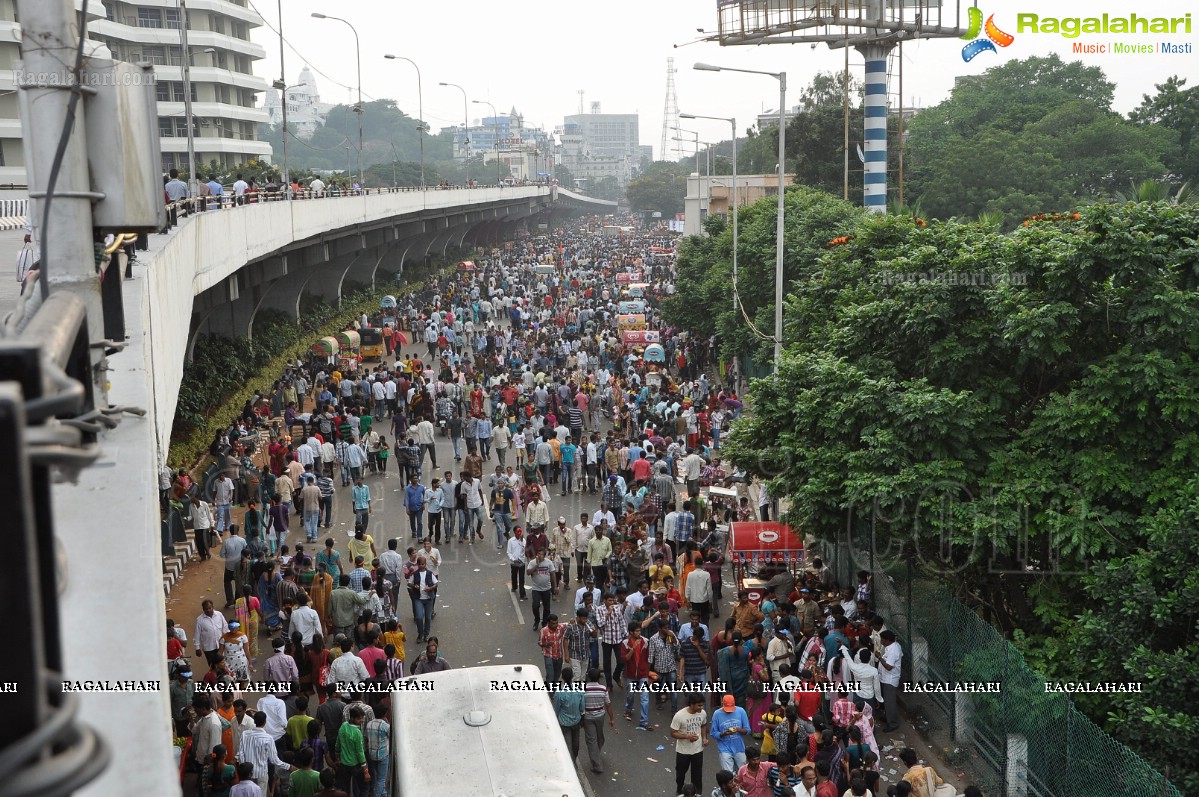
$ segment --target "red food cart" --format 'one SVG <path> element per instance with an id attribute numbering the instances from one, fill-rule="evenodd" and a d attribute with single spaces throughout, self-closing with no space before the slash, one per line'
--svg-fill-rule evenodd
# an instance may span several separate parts
<path id="1" fill-rule="evenodd" d="M 786 567 L 798 580 L 802 578 L 804 555 L 802 541 L 787 525 L 777 522 L 734 522 L 730 524 L 729 547 L 735 581 L 739 590 L 749 591 L 749 600 L 756 605 L 760 604 L 764 596 L 763 588 L 766 581 L 755 577 L 762 569 Z"/>

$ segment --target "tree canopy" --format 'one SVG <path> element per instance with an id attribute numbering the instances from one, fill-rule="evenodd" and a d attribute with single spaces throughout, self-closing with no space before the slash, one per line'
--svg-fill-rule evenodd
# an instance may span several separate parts
<path id="1" fill-rule="evenodd" d="M 676 214 L 683 211 L 686 192 L 687 176 L 690 172 L 688 161 L 678 162 L 656 161 L 649 164 L 639 176 L 628 183 L 625 192 L 632 210 L 637 211 L 660 211 L 664 217 L 672 218 Z"/>
<path id="2" fill-rule="evenodd" d="M 973 217 L 982 212 L 1000 213 L 1010 228 L 1026 215 L 1069 209 L 1081 203 L 1106 200 L 1133 182 L 1164 177 L 1176 135 L 1160 124 L 1135 124 L 1111 110 L 1114 87 L 1099 67 L 1062 61 L 1056 54 L 1009 62 L 959 82 L 950 98 L 913 116 L 908 125 L 906 191 L 928 215 L 941 218 L 957 215 Z"/>
<path id="3" fill-rule="evenodd" d="M 709 228 L 710 237 L 693 236 L 684 240 L 679 250 L 676 295 L 665 302 L 664 313 L 668 321 L 706 337 L 719 333 L 724 356 L 751 355 L 766 363 L 772 357 L 773 343 L 763 339 L 748 328 L 740 311 L 734 309 L 732 293 L 732 227 L 721 222 Z M 796 187 L 786 192 L 784 207 L 784 270 L 787 283 L 808 276 L 830 237 L 846 233 L 866 212 L 861 208 L 809 187 Z M 770 199 L 740 208 L 737 287 L 744 311 L 766 335 L 773 334 L 775 269 L 776 200 Z"/>
<path id="4" fill-rule="evenodd" d="M 1199 549 L 1195 535 L 1199 509 L 1199 316 L 1192 311 L 1199 301 L 1199 206 L 1162 203 L 1097 204 L 1074 213 L 1033 220 L 1006 235 L 986 222 L 918 222 L 895 216 L 861 218 L 832 246 L 838 230 L 830 225 L 822 252 L 813 254 L 791 287 L 786 314 L 786 349 L 779 375 L 752 384 L 753 411 L 736 425 L 722 447 L 733 462 L 769 480 L 771 494 L 788 497 L 792 526 L 829 541 L 868 519 L 881 558 L 910 554 L 1004 631 L 1021 631 L 1023 646 L 1051 678 L 1094 681 L 1142 681 L 1145 690 L 1127 700 L 1081 701 L 1095 719 L 1188 789 L 1199 785 L 1199 766 L 1172 753 L 1199 741 L 1199 723 L 1189 708 L 1199 696 Z"/>

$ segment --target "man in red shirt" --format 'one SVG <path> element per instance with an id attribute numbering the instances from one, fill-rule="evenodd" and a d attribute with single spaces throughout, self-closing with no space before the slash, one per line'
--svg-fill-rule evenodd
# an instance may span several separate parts
<path id="1" fill-rule="evenodd" d="M 642 637 L 640 623 L 630 622 L 628 628 L 628 637 L 621 643 L 620 650 L 628 690 L 625 703 L 625 719 L 633 720 L 633 703 L 635 695 L 640 694 L 640 717 L 638 729 L 649 732 L 652 728 L 649 722 L 649 669 L 648 645 Z"/>

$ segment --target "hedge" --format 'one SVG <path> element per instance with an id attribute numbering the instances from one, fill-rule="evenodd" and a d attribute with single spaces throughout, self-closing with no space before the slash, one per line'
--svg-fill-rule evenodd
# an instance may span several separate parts
<path id="1" fill-rule="evenodd" d="M 257 326 L 254 340 L 209 335 L 196 342 L 193 361 L 185 366 L 168 459 L 173 468 L 192 468 L 206 455 L 216 430 L 229 426 L 239 417 L 243 406 L 258 390 L 275 382 L 290 363 L 303 356 L 315 340 L 340 331 L 355 318 L 378 309 L 380 299 L 385 295 L 405 296 L 420 291 L 425 285 L 424 280 L 372 290 L 365 290 L 343 295 L 340 307 L 318 303 L 302 312 L 303 322 L 298 325 L 284 318 L 268 318 L 267 323 Z M 445 274 L 447 262 L 435 263 L 434 268 Z M 458 255 L 447 253 L 445 260 L 452 264 Z"/>

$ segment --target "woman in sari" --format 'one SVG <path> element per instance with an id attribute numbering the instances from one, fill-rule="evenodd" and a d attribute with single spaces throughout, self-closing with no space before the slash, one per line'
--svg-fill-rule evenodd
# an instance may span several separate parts
<path id="1" fill-rule="evenodd" d="M 726 685 L 727 693 L 732 694 L 735 698 L 739 706 L 745 707 L 750 673 L 750 659 L 749 652 L 745 649 L 740 632 L 734 632 L 732 636 L 732 644 L 720 650 L 717 656 L 717 667 L 719 679 Z"/>
<path id="2" fill-rule="evenodd" d="M 247 652 L 251 662 L 256 661 L 258 656 L 259 623 L 261 612 L 260 601 L 253 593 L 249 586 L 243 588 L 243 594 L 235 603 L 235 616 L 248 640 Z"/>
<path id="3" fill-rule="evenodd" d="M 276 572 L 273 563 L 259 576 L 257 583 L 257 594 L 264 623 L 272 635 L 280 626 L 279 607 L 276 601 L 277 583 L 281 579 Z"/>
<path id="4" fill-rule="evenodd" d="M 765 648 L 757 645 L 751 652 L 751 666 L 750 679 L 747 685 L 747 711 L 750 721 L 750 731 L 756 736 L 760 736 L 764 730 L 762 719 L 771 704 L 773 695 L 769 691 L 770 684 L 769 671 L 765 661 Z"/>
<path id="5" fill-rule="evenodd" d="M 341 557 L 340 552 L 335 549 L 335 542 L 332 537 L 325 540 L 325 549 L 317 553 L 315 559 L 318 571 L 323 568 L 330 576 L 335 586 L 340 581 L 341 567 Z"/>
<path id="6" fill-rule="evenodd" d="M 319 564 L 308 591 L 311 601 L 311 605 L 320 618 L 322 627 L 327 632 L 330 628 L 329 611 L 329 601 L 331 592 L 334 587 L 333 579 L 327 571 L 325 565 Z"/>

